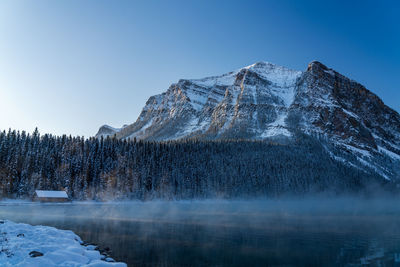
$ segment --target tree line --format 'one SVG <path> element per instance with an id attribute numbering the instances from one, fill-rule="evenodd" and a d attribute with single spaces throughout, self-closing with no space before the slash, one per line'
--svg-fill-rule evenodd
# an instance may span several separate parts
<path id="1" fill-rule="evenodd" d="M 229 140 L 223 141 L 189 140 L 157 142 L 134 140 L 130 141 L 113 138 L 89 138 L 66 136 L 56 136 L 48 134 L 40 135 L 37 129 L 31 134 L 12 130 L 0 132 L 0 191 L 2 197 L 15 198 L 24 198 L 31 197 L 36 189 L 43 190 L 65 190 L 72 199 L 91 199 L 98 200 L 121 199 L 189 199 L 198 198 L 273 197 L 285 194 L 303 194 L 311 192 L 357 192 L 369 187 L 372 183 L 377 184 L 381 183 L 381 178 L 332 159 L 317 139 L 304 136 L 288 144 L 260 141 Z"/>

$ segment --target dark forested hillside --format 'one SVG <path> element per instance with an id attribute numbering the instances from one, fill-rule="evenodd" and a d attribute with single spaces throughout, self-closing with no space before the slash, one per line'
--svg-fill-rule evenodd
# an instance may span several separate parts
<path id="1" fill-rule="evenodd" d="M 115 199 L 119 198 L 138 199 L 149 199 L 156 198 L 179 199 L 215 197 L 258 197 L 326 191 L 337 192 L 355 192 L 381 184 L 383 179 L 356 168 L 352 168 L 332 159 L 318 141 L 304 137 L 288 145 L 283 145 L 258 141 L 198 141 L 194 140 L 161 142 L 127 141 L 108 137 L 103 139 L 45 135 L 40 136 L 37 130 L 32 135 L 9 130 L 0 133 L 0 191 L 3 197 L 30 197 L 35 189 L 52 190 L 65 189 L 73 199 Z"/>

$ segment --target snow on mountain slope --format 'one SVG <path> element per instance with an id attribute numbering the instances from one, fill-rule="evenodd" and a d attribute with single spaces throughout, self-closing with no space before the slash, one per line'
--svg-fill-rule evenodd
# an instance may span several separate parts
<path id="1" fill-rule="evenodd" d="M 116 134 L 122 129 L 127 126 L 125 125 L 121 128 L 115 128 L 108 125 L 104 125 L 102 126 L 101 126 L 97 134 L 96 133 L 96 137 L 102 137 L 104 138 L 108 136 L 112 137 L 112 136 Z"/>
<path id="2" fill-rule="evenodd" d="M 385 105 L 380 98 L 358 83 L 342 75 L 318 62 L 312 62 L 298 83 L 296 97 L 291 107 L 290 116 L 294 118 L 297 123 L 292 126 L 303 133 L 323 135 L 331 143 L 339 147 L 344 151 L 355 156 L 362 165 L 373 169 L 384 177 L 400 178 L 400 172 L 398 158 L 400 154 L 400 115 L 395 111 Z"/>
<path id="3" fill-rule="evenodd" d="M 214 139 L 242 139 L 261 140 L 272 139 L 280 141 L 294 140 L 297 132 L 323 138 L 333 146 L 340 148 L 341 152 L 354 155 L 360 164 L 380 173 L 384 177 L 398 177 L 400 173 L 399 161 L 400 153 L 400 115 L 388 107 L 374 94 L 361 85 L 316 61 L 309 63 L 307 71 L 297 71 L 265 62 L 260 62 L 223 75 L 197 79 L 183 79 L 171 85 L 165 93 L 150 97 L 136 122 L 121 129 L 113 130 L 102 127 L 96 137 L 114 135 L 121 139 L 168 140 L 187 138 Z"/>
<path id="4" fill-rule="evenodd" d="M 286 125 L 285 120 L 288 114 L 288 110 L 294 98 L 296 82 L 303 73 L 300 71 L 296 71 L 274 65 L 270 63 L 261 62 L 223 75 L 199 79 L 181 80 L 171 86 L 165 93 L 151 97 L 139 117 L 137 122 L 116 133 L 118 138 L 133 138 L 162 140 L 186 138 L 196 136 L 210 138 L 233 138 L 242 137 L 260 139 L 281 135 L 290 136 L 291 134 Z"/>

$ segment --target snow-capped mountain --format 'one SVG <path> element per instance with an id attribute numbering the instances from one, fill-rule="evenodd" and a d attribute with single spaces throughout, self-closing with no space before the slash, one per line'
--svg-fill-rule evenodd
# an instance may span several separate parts
<path id="1" fill-rule="evenodd" d="M 101 126 L 97 134 L 96 133 L 96 137 L 100 138 L 101 137 L 105 138 L 105 137 L 109 136 L 113 136 L 119 132 L 126 127 L 128 126 L 126 125 L 122 126 L 124 127 L 119 128 L 115 128 L 108 125 L 105 125 Z"/>
<path id="2" fill-rule="evenodd" d="M 381 99 L 362 85 L 315 61 L 309 64 L 306 71 L 297 71 L 265 62 L 260 62 L 227 74 L 199 79 L 183 79 L 171 85 L 166 92 L 150 97 L 136 122 L 120 129 L 102 126 L 96 136 L 114 135 L 122 139 L 171 140 L 186 138 L 215 139 L 239 139 L 291 141 L 295 140 L 298 133 L 316 136 L 326 140 L 327 144 L 339 148 L 341 152 L 354 155 L 359 163 L 379 173 L 387 179 L 399 177 L 400 171 L 398 167 L 400 160 L 400 115 L 383 103 Z M 340 153 L 331 153 L 336 160 L 342 160 Z"/>

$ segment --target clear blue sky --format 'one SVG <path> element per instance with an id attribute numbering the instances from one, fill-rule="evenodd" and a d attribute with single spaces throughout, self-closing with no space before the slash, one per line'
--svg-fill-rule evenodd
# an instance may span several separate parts
<path id="1" fill-rule="evenodd" d="M 400 1 L 235 1 L 229 0 L 173 1 L 100 1 L 34 1 L 2 0 L 0 4 L 0 129 L 10 128 L 32 131 L 36 125 L 42 133 L 66 134 L 90 136 L 95 134 L 99 126 L 106 123 L 118 127 L 125 123 L 134 123 L 149 96 L 165 91 L 171 84 L 181 78 L 196 78 L 224 73 L 260 61 L 266 61 L 304 71 L 310 61 L 317 60 L 358 81 L 377 94 L 391 107 L 400 112 Z"/>

